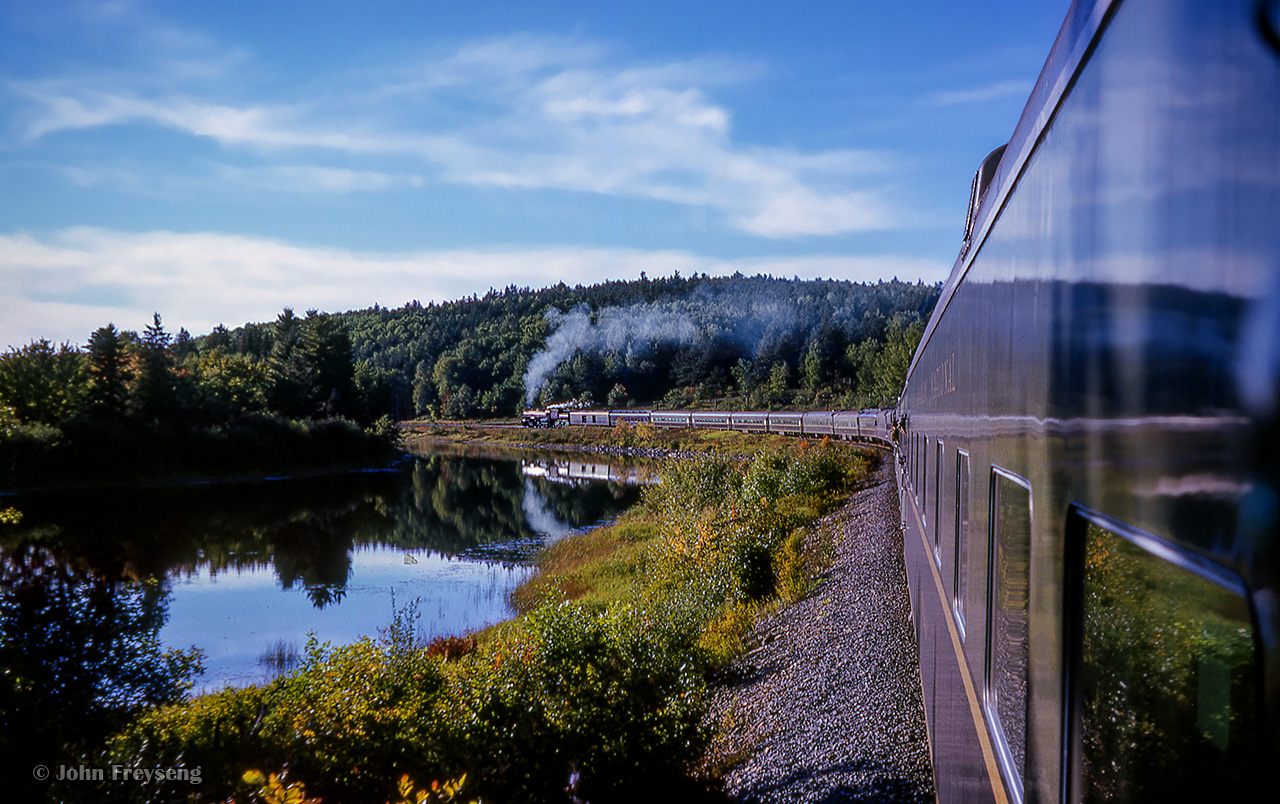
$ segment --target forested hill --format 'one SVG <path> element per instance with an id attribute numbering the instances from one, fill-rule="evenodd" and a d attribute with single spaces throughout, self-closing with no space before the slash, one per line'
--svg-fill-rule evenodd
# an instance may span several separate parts
<path id="1" fill-rule="evenodd" d="M 719 402 L 755 407 L 893 404 L 911 354 L 939 293 L 939 286 L 890 281 L 873 284 L 778 279 L 767 277 L 675 277 L 608 282 L 588 287 L 560 285 L 537 291 L 513 287 L 454 302 L 342 313 L 351 335 L 358 387 L 375 406 L 398 417 L 425 415 L 449 418 L 512 416 L 523 406 L 575 398 L 593 405 L 665 404 L 676 408 Z"/>

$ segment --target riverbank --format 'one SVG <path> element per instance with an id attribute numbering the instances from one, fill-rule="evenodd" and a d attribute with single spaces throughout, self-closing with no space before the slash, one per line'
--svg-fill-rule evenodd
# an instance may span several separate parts
<path id="1" fill-rule="evenodd" d="M 786 435 L 686 428 L 658 428 L 648 424 L 622 424 L 615 427 L 596 427 L 584 426 L 545 428 L 526 428 L 518 423 L 470 422 L 425 422 L 409 421 L 400 423 L 404 440 L 428 443 L 454 443 L 481 444 L 520 448 L 574 450 L 657 458 L 710 454 L 747 456 L 763 449 L 781 447 L 796 441 L 795 437 Z"/>
<path id="2" fill-rule="evenodd" d="M 389 420 L 366 429 L 346 419 L 300 420 L 252 413 L 209 427 L 147 426 L 105 427 L 79 422 L 0 435 L 0 494 L 37 490 L 136 485 L 182 485 L 205 482 L 263 480 L 275 477 L 354 472 L 389 464 L 396 459 L 399 432 Z"/>
<path id="3" fill-rule="evenodd" d="M 486 632 L 482 639 L 439 640 L 424 648 L 414 644 L 414 612 L 405 610 L 380 639 L 340 647 L 312 644 L 298 669 L 269 685 L 227 691 L 144 713 L 108 743 L 110 756 L 152 766 L 200 764 L 207 779 L 199 795 L 209 801 L 250 794 L 240 780 L 246 770 L 289 774 L 290 782 L 323 799 L 382 802 L 394 799 L 401 774 L 421 782 L 467 777 L 464 799 L 564 801 L 566 786 L 587 802 L 645 800 L 657 789 L 714 798 L 715 780 L 699 774 L 699 761 L 713 733 L 705 720 L 714 677 L 742 648 L 742 639 L 757 614 L 804 596 L 817 553 L 804 549 L 802 530 L 866 480 L 871 457 L 857 448 L 794 440 L 747 458 L 706 455 L 665 465 L 662 483 L 612 526 L 559 541 L 543 556 L 543 575 L 523 595 L 524 616 Z"/>

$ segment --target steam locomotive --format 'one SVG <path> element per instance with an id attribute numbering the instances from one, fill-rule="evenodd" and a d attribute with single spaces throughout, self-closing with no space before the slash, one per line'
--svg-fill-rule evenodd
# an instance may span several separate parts
<path id="1" fill-rule="evenodd" d="M 939 802 L 1246 801 L 1274 793 L 1273 771 L 1280 763 L 1280 438 L 1280 3 L 1254 0 L 1076 0 L 1010 141 L 985 160 L 974 179 L 962 248 L 917 350 L 896 412 L 905 551 Z"/>

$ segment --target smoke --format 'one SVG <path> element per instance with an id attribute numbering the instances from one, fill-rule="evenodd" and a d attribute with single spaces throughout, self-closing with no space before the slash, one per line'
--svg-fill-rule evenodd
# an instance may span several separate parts
<path id="1" fill-rule="evenodd" d="M 737 276 L 690 283 L 680 295 L 618 307 L 603 307 L 594 313 L 584 302 L 565 314 L 553 308 L 544 313 L 553 330 L 544 348 L 532 357 L 524 377 L 526 405 L 532 402 L 558 367 L 578 354 L 615 352 L 629 356 L 641 355 L 659 345 L 694 346 L 771 363 L 787 355 L 792 361 L 808 343 L 825 332 L 845 344 L 880 335 L 889 319 L 898 312 L 920 313 L 937 293 L 936 286 L 912 285 L 895 281 L 867 285 L 835 280 L 807 281 Z"/>
<path id="2" fill-rule="evenodd" d="M 586 304 L 580 304 L 566 314 L 552 308 L 545 316 L 554 329 L 543 350 L 535 354 L 529 364 L 524 377 L 526 404 L 532 403 L 542 386 L 559 365 L 581 352 L 642 352 L 656 345 L 689 343 L 696 337 L 698 328 L 688 314 L 669 305 L 641 304 L 622 308 L 614 307 L 603 308 L 594 315 Z"/>

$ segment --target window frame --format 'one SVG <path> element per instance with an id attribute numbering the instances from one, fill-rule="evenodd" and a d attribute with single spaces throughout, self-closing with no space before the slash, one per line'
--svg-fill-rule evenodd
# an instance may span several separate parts
<path id="1" fill-rule="evenodd" d="M 993 464 L 989 475 L 988 504 L 986 588 L 986 611 L 982 707 L 1003 779 L 1006 783 L 1012 804 L 1022 804 L 1025 798 L 1025 780 L 1027 761 L 1027 738 L 1030 732 L 1029 659 L 1031 655 L 1030 598 L 1028 593 L 1025 650 L 1028 658 L 1027 675 L 1023 680 L 1022 767 L 1018 767 L 1010 745 L 1008 730 L 1000 715 L 1000 696 L 996 686 L 996 609 L 998 560 L 1001 541 L 998 532 L 1000 496 L 999 489 L 1001 479 L 1026 490 L 1027 498 L 1027 586 L 1029 594 L 1031 570 L 1035 504 L 1033 486 L 1025 477 Z"/>
<path id="2" fill-rule="evenodd" d="M 1101 528 L 1114 537 L 1126 540 L 1150 555 L 1240 597 L 1247 608 L 1253 634 L 1255 661 L 1261 662 L 1263 654 L 1256 610 L 1247 586 L 1239 575 L 1187 549 L 1124 522 L 1100 513 L 1073 501 L 1068 505 L 1064 533 L 1063 651 L 1064 657 L 1061 685 L 1061 787 L 1065 803 L 1083 801 L 1083 779 L 1084 675 L 1085 601 L 1087 536 L 1090 524 Z M 1256 676 L 1261 680 L 1264 671 L 1259 666 Z M 1257 700 L 1261 706 L 1262 694 L 1260 690 Z"/>

